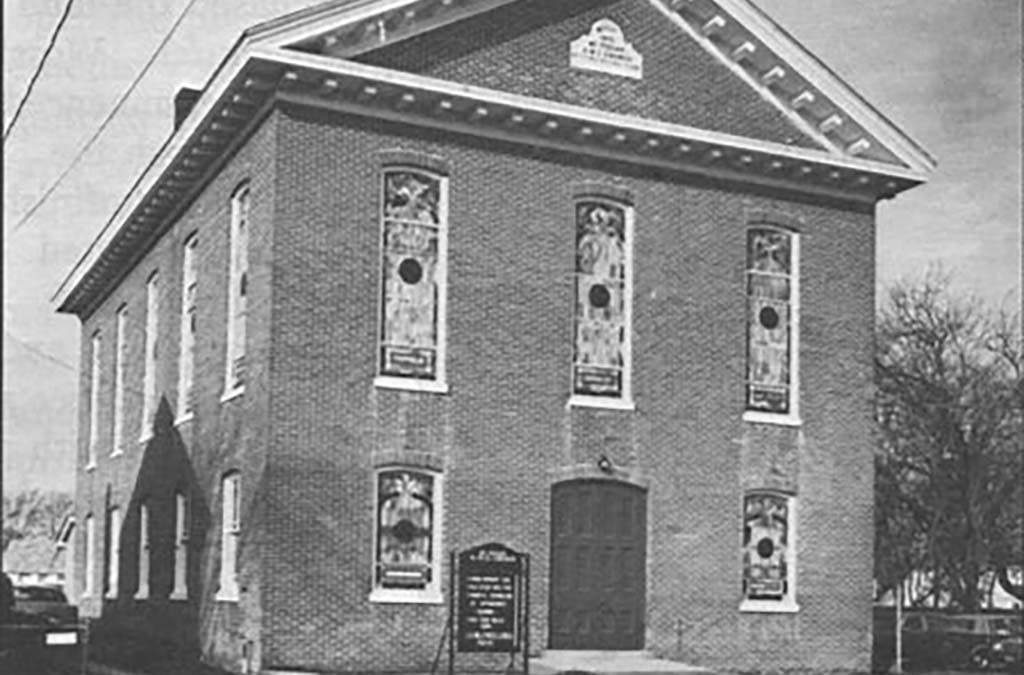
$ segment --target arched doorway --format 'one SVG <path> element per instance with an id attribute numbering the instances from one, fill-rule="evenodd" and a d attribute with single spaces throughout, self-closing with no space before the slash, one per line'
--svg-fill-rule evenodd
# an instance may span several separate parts
<path id="1" fill-rule="evenodd" d="M 585 478 L 555 484 L 552 489 L 551 506 L 551 567 L 549 617 L 550 649 L 634 650 L 643 648 L 646 580 L 646 490 L 633 484 L 610 480 Z"/>

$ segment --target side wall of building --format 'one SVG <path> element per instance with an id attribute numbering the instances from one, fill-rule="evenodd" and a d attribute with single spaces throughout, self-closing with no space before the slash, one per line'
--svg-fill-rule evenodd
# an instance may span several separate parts
<path id="1" fill-rule="evenodd" d="M 259 531 L 261 516 L 255 496 L 263 479 L 263 450 L 268 432 L 265 415 L 253 413 L 267 409 L 266 371 L 270 313 L 270 242 L 274 197 L 275 123 L 272 115 L 227 159 L 219 171 L 96 309 L 82 321 L 82 337 L 76 506 L 76 588 L 85 589 L 86 516 L 95 517 L 96 540 L 93 596 L 81 600 L 82 615 L 94 618 L 96 631 L 162 641 L 202 653 L 205 658 L 236 670 L 260 637 Z M 247 180 L 251 189 L 247 356 L 249 364 L 245 394 L 224 401 L 230 204 L 233 191 Z M 231 470 L 241 471 L 243 529 L 240 549 L 241 597 L 236 603 L 215 601 L 219 578 L 221 530 L 221 477 Z M 184 243 L 193 235 L 198 236 L 194 400 L 194 415 L 182 420 L 178 405 Z M 157 272 L 159 295 L 156 383 L 159 400 L 154 434 L 141 442 L 147 282 Z M 117 311 L 126 308 L 124 442 L 121 455 L 113 455 L 114 361 Z M 170 598 L 174 582 L 176 494 L 187 495 L 187 599 Z M 98 466 L 88 469 L 91 372 L 91 338 L 98 330 L 101 336 Z M 109 513 L 116 506 L 122 514 L 120 576 L 116 598 L 104 598 L 110 542 Z M 140 506 L 147 505 L 150 552 L 149 597 L 135 599 L 139 586 Z"/>
<path id="2" fill-rule="evenodd" d="M 662 655 L 719 667 L 866 667 L 869 651 L 872 538 L 871 381 L 874 232 L 872 208 L 814 202 L 690 176 L 337 114 L 283 107 L 280 119 L 271 350 L 271 440 L 267 470 L 263 665 L 283 668 L 412 669 L 429 667 L 443 631 L 447 605 L 391 605 L 370 602 L 373 555 L 373 469 L 385 459 L 423 453 L 442 458 L 445 494 L 443 552 L 496 540 L 533 555 L 531 645 L 547 647 L 550 491 L 557 469 L 592 465 L 604 454 L 619 468 L 649 477 L 646 648 Z M 380 151 L 394 149 L 436 157 L 449 166 L 448 395 L 374 388 L 380 288 Z M 634 199 L 633 386 L 636 411 L 568 408 L 573 327 L 573 187 L 587 181 L 624 190 Z M 746 313 L 744 277 L 747 226 L 764 214 L 798 230 L 801 242 L 801 427 L 743 423 Z M 797 613 L 740 613 L 743 490 L 780 487 L 795 492 L 799 517 Z"/>

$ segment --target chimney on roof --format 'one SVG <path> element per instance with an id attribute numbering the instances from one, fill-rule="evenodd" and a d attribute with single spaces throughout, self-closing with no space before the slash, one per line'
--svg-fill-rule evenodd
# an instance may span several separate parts
<path id="1" fill-rule="evenodd" d="M 198 100 L 202 92 L 199 90 L 187 87 L 183 87 L 178 90 L 174 97 L 174 130 L 178 129 L 186 118 Z"/>

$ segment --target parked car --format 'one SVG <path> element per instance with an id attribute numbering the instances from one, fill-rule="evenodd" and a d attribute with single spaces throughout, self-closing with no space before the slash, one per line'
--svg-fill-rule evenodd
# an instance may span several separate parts
<path id="1" fill-rule="evenodd" d="M 981 663 L 991 661 L 990 650 L 997 642 L 1013 636 L 1019 636 L 1021 631 L 1020 617 L 1000 614 L 965 614 L 953 615 L 920 613 L 905 617 L 902 624 L 903 662 L 905 668 L 952 667 L 970 665 L 977 667 L 987 667 Z M 1006 645 L 1000 649 L 1009 649 L 1013 645 Z"/>
<path id="2" fill-rule="evenodd" d="M 982 670 L 994 669 L 999 670 L 1020 670 L 1024 662 L 1022 655 L 1022 643 L 1024 643 L 1024 637 L 1018 634 L 1000 638 L 996 640 L 990 645 L 980 645 L 971 653 L 969 664 L 972 668 Z"/>
<path id="3" fill-rule="evenodd" d="M 71 624 L 77 622 L 77 608 L 69 604 L 65 595 L 60 588 L 48 586 L 15 586 L 13 590 L 14 594 L 14 612 L 24 615 L 30 615 L 42 618 L 52 625 Z"/>

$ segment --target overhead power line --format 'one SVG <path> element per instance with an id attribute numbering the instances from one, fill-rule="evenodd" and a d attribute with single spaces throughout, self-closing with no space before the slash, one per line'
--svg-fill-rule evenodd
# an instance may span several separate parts
<path id="1" fill-rule="evenodd" d="M 62 13 L 51 35 L 48 43 L 29 81 L 26 89 L 6 129 L 3 133 L 3 141 L 6 142 L 17 122 L 21 113 L 30 97 L 35 85 L 43 70 L 46 62 L 56 43 L 58 36 L 68 17 L 74 0 L 67 0 Z"/>
<path id="2" fill-rule="evenodd" d="M 189 0 L 168 31 L 130 85 L 124 92 L 93 134 L 78 152 L 72 160 L 34 205 L 24 214 L 12 228 L 11 234 L 17 231 L 30 221 L 31 217 L 37 212 L 62 183 L 105 130 L 141 81 L 175 33 L 182 21 L 197 0 Z"/>

